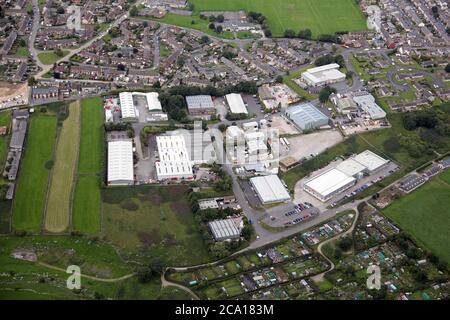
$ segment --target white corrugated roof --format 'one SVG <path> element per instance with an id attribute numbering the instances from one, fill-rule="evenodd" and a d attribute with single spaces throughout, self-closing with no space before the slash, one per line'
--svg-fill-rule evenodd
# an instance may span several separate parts
<path id="1" fill-rule="evenodd" d="M 336 168 L 337 169 L 342 172 L 348 175 L 349 176 L 353 176 L 365 170 L 367 168 L 366 167 L 351 158 L 350 158 L 346 160 L 337 165 Z"/>
<path id="2" fill-rule="evenodd" d="M 162 111 L 162 106 L 158 98 L 159 94 L 156 92 L 149 92 L 144 94 L 146 98 L 149 111 Z M 135 94 L 143 94 L 141 93 L 132 93 Z"/>
<path id="3" fill-rule="evenodd" d="M 133 97 L 131 92 L 122 92 L 119 94 L 120 104 L 121 108 L 122 118 L 136 118 L 136 113 L 133 101 Z"/>
<path id="4" fill-rule="evenodd" d="M 250 179 L 251 183 L 253 184 L 261 199 L 263 203 L 275 202 L 279 202 L 289 200 L 290 196 L 288 192 L 277 175 L 268 175 L 266 176 L 254 177 Z"/>
<path id="5" fill-rule="evenodd" d="M 357 179 L 351 177 L 340 171 L 334 168 L 324 172 L 317 176 L 306 182 L 305 185 L 319 194 L 324 198 L 348 184 L 349 184 Z"/>
<path id="6" fill-rule="evenodd" d="M 155 163 L 158 180 L 175 177 L 181 178 L 193 176 L 192 165 L 186 145 L 185 139 L 183 135 L 168 135 L 164 136 L 157 136 L 156 139 L 159 157 L 160 161 Z"/>
<path id="7" fill-rule="evenodd" d="M 108 182 L 121 181 L 134 181 L 133 162 L 133 157 L 132 142 L 128 140 L 119 140 L 117 141 L 112 141 L 108 143 Z"/>
<path id="8" fill-rule="evenodd" d="M 246 108 L 244 103 L 240 94 L 232 93 L 225 96 L 228 104 L 230 108 L 231 113 L 240 114 L 238 113 L 243 113 L 248 114 L 247 108 Z"/>
<path id="9" fill-rule="evenodd" d="M 230 218 L 229 219 L 215 220 L 211 222 L 209 222 L 209 226 L 212 232 L 215 239 L 217 240 L 229 238 L 234 238 L 240 236 L 241 230 L 236 223 L 235 219 Z"/>
<path id="10" fill-rule="evenodd" d="M 387 160 L 381 157 L 369 150 L 367 150 L 355 156 L 353 159 L 370 170 L 371 171 L 373 171 L 379 168 L 389 162 L 389 160 Z"/>
<path id="11" fill-rule="evenodd" d="M 335 63 L 331 64 L 309 69 L 306 72 L 302 73 L 302 77 L 303 77 L 310 81 L 315 83 L 319 83 L 325 81 L 330 81 L 337 80 L 345 78 L 345 74 L 339 71 L 339 65 Z"/>

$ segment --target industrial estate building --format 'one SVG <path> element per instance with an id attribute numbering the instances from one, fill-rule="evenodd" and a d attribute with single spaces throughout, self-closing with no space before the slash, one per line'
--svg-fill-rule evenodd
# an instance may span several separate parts
<path id="1" fill-rule="evenodd" d="M 108 142 L 108 166 L 107 181 L 108 185 L 130 185 L 134 184 L 133 156 L 133 149 L 131 140 L 116 140 Z"/>
<path id="2" fill-rule="evenodd" d="M 159 94 L 156 92 L 149 92 L 145 93 L 141 92 L 119 92 L 119 97 L 122 119 L 126 121 L 135 121 L 139 117 L 139 113 L 136 107 L 136 101 L 139 99 L 143 99 L 146 106 L 149 112 L 162 112 L 162 106 L 158 98 Z"/>
<path id="3" fill-rule="evenodd" d="M 303 131 L 316 129 L 322 126 L 327 125 L 329 121 L 328 117 L 310 103 L 305 103 L 292 106 L 287 108 L 285 112 L 285 116 L 295 124 L 299 129 Z"/>
<path id="4" fill-rule="evenodd" d="M 335 167 L 321 173 L 306 181 L 303 186 L 304 190 L 325 203 L 334 196 L 344 191 L 352 186 L 361 178 L 366 174 L 371 174 L 377 171 L 386 165 L 389 161 L 368 150 L 347 159 L 339 164 Z"/>
<path id="5" fill-rule="evenodd" d="M 137 115 L 135 107 L 133 101 L 133 96 L 131 92 L 121 92 L 119 95 L 120 104 L 122 119 L 126 121 L 134 121 L 137 119 Z"/>
<path id="6" fill-rule="evenodd" d="M 193 179 L 193 172 L 192 167 L 193 165 L 190 159 L 188 150 L 187 149 L 185 139 L 182 135 L 165 135 L 156 137 L 159 159 L 155 162 L 157 179 L 160 180 L 173 179 L 177 180 L 184 179 Z"/>
<path id="7" fill-rule="evenodd" d="M 277 175 L 269 175 L 265 176 L 254 177 L 250 179 L 250 183 L 255 189 L 258 196 L 260 200 L 263 204 L 267 204 L 281 202 L 290 200 L 290 196 L 286 188 L 282 183 L 280 179 Z"/>
<path id="8" fill-rule="evenodd" d="M 326 65 L 317 67 L 309 69 L 301 74 L 301 79 L 307 84 L 314 87 L 321 86 L 338 82 L 346 80 L 346 75 L 339 71 L 340 65 L 334 63 Z"/>
<path id="9" fill-rule="evenodd" d="M 365 92 L 361 92 L 363 93 L 354 96 L 353 99 L 354 101 L 361 110 L 368 114 L 371 119 L 376 120 L 382 119 L 386 117 L 386 112 L 375 102 L 375 98 L 370 94 Z"/>
<path id="10" fill-rule="evenodd" d="M 213 236 L 216 241 L 230 240 L 239 238 L 243 227 L 243 223 L 242 218 L 229 218 L 227 219 L 215 220 L 208 223 L 208 225 L 211 231 Z"/>
<path id="11" fill-rule="evenodd" d="M 196 95 L 194 96 L 187 96 L 186 99 L 188 109 L 190 116 L 200 117 L 208 120 L 211 116 L 216 114 L 216 110 L 214 104 L 210 95 Z"/>
<path id="12" fill-rule="evenodd" d="M 231 113 L 238 114 L 248 114 L 248 112 L 241 95 L 236 93 L 230 93 L 232 94 L 227 94 L 225 97 Z"/>

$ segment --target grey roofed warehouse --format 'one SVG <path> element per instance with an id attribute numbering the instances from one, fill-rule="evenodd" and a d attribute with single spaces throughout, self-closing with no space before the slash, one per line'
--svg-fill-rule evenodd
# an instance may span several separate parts
<path id="1" fill-rule="evenodd" d="M 212 233 L 215 240 L 217 241 L 221 241 L 229 239 L 235 239 L 240 237 L 242 226 L 241 228 L 242 223 L 242 219 L 232 218 L 227 218 L 229 219 L 216 220 L 209 222 L 208 225 Z"/>
<path id="2" fill-rule="evenodd" d="M 216 112 L 214 104 L 210 95 L 196 95 L 192 96 L 187 96 L 186 99 L 187 105 L 189 112 L 190 115 L 212 115 Z"/>
<path id="3" fill-rule="evenodd" d="M 308 130 L 312 130 L 328 124 L 329 118 L 310 103 L 303 103 L 305 104 L 300 104 L 289 107 L 286 109 L 285 114 L 287 118 L 294 122 L 294 124 L 298 127 L 303 131 Z"/>
<path id="4" fill-rule="evenodd" d="M 252 184 L 256 191 L 259 198 L 263 204 L 273 203 L 286 201 L 290 200 L 290 196 L 288 192 L 277 175 L 269 175 L 265 176 L 254 177 L 250 179 L 250 183 Z"/>
<path id="5" fill-rule="evenodd" d="M 370 118 L 374 120 L 386 118 L 386 112 L 375 102 L 375 98 L 370 94 L 366 92 L 362 92 L 362 93 L 354 96 L 353 99 L 356 104 L 365 112 L 369 114 Z"/>

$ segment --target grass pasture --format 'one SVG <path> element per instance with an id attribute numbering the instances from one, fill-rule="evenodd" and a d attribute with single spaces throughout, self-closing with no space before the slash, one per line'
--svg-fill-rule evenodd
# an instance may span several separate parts
<path id="1" fill-rule="evenodd" d="M 77 179 L 74 197 L 72 217 L 72 226 L 74 230 L 89 234 L 97 234 L 101 228 L 101 194 L 100 190 L 104 151 L 103 114 L 102 99 L 98 97 L 93 98 L 89 98 L 81 100 L 81 133 Z"/>
<path id="2" fill-rule="evenodd" d="M 416 240 L 426 248 L 431 251 L 450 265 L 450 252 L 447 247 L 450 240 L 450 234 L 448 231 L 450 228 L 450 208 L 448 205 L 448 199 L 450 199 L 450 185 L 439 179 L 443 176 L 447 176 L 450 169 L 440 175 L 442 176 L 434 178 L 423 186 L 409 194 L 402 197 L 383 210 L 384 213 L 412 236 Z"/>
<path id="3" fill-rule="evenodd" d="M 0 170 L 2 171 L 3 168 L 5 164 L 7 152 L 8 150 L 9 134 L 4 136 L 0 136 Z M 0 113 L 0 127 L 4 126 L 9 127 L 11 120 L 11 114 L 9 110 Z"/>
<path id="4" fill-rule="evenodd" d="M 47 65 L 51 65 L 53 64 L 60 59 L 68 54 L 70 52 L 67 50 L 63 50 L 63 54 L 62 56 L 58 56 L 54 51 L 50 51 L 42 52 L 38 54 L 38 58 L 43 64 Z"/>
<path id="5" fill-rule="evenodd" d="M 91 176 L 87 175 L 78 176 L 74 197 L 72 223 L 73 229 L 88 234 L 96 234 L 100 231 L 101 221 L 101 201 L 100 182 L 100 178 L 94 175 Z"/>
<path id="6" fill-rule="evenodd" d="M 218 33 L 208 27 L 210 23 L 208 20 L 203 20 L 197 15 L 190 16 L 173 14 L 174 13 L 167 13 L 163 18 L 154 20 L 158 21 L 162 21 L 161 22 L 182 27 L 198 30 L 212 36 L 219 37 L 227 39 L 233 39 L 234 37 L 232 32 L 224 31 L 222 33 Z"/>
<path id="7" fill-rule="evenodd" d="M 102 194 L 103 230 L 107 239 L 114 243 L 125 256 L 130 255 L 132 259 L 136 260 L 138 254 L 143 260 L 154 259 L 159 259 L 169 265 L 179 266 L 197 264 L 208 261 L 209 257 L 201 235 L 197 229 L 196 223 L 187 201 L 187 186 L 170 186 L 166 187 L 156 186 L 140 186 L 135 188 L 125 187 L 119 187 L 103 189 Z"/>
<path id="8" fill-rule="evenodd" d="M 57 120 L 55 116 L 51 116 L 42 114 L 34 114 L 31 118 L 26 145 L 26 149 L 21 164 L 21 170 L 18 181 L 15 196 L 13 208 L 13 227 L 16 229 L 21 229 L 33 232 L 40 231 L 45 204 L 49 173 L 46 164 L 52 160 L 56 131 Z"/>
<path id="9" fill-rule="evenodd" d="M 78 173 L 85 174 L 98 173 L 102 170 L 104 146 L 103 137 L 104 137 L 103 130 L 103 116 L 102 99 L 99 97 L 95 97 L 81 100 L 81 133 L 79 165 Z"/>
<path id="10" fill-rule="evenodd" d="M 47 203 L 45 221 L 45 229 L 50 232 L 57 233 L 65 231 L 68 227 L 70 222 L 72 193 L 75 173 L 77 164 L 80 132 L 80 104 L 78 100 L 69 105 L 69 115 L 62 125 L 57 144 L 55 154 L 55 160 L 52 172 L 51 181 Z"/>
<path id="11" fill-rule="evenodd" d="M 269 27 L 274 37 L 281 37 L 286 29 L 292 29 L 297 32 L 302 29 L 310 28 L 314 38 L 321 34 L 331 34 L 342 31 L 362 31 L 367 29 L 366 19 L 358 7 L 354 0 L 292 0 L 288 1 L 268 0 L 219 0 L 215 1 L 209 0 L 192 0 L 190 1 L 195 7 L 195 12 L 206 11 L 235 11 L 242 10 L 259 12 L 267 17 Z"/>

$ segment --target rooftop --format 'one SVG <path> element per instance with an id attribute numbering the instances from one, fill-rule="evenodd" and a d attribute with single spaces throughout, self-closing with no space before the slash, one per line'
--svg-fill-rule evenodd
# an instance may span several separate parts
<path id="1" fill-rule="evenodd" d="M 286 201 L 290 199 L 290 196 L 288 192 L 277 175 L 268 175 L 264 176 L 254 177 L 250 179 L 251 182 L 255 188 L 260 198 L 263 203 L 278 202 Z"/>
<path id="2" fill-rule="evenodd" d="M 214 104 L 210 95 L 197 95 L 193 96 L 187 96 L 186 99 L 187 105 L 189 110 L 196 109 L 205 109 L 214 108 Z"/>
<path id="3" fill-rule="evenodd" d="M 133 160 L 132 140 L 116 140 L 108 142 L 108 181 L 109 183 L 128 181 L 134 181 Z"/>
<path id="4" fill-rule="evenodd" d="M 240 113 L 249 114 L 240 94 L 234 93 L 230 93 L 232 94 L 227 94 L 225 97 L 230 108 L 231 113 L 240 114 Z"/>
<path id="5" fill-rule="evenodd" d="M 353 99 L 361 109 L 365 112 L 369 114 L 370 118 L 375 120 L 377 119 L 381 119 L 386 117 L 386 113 L 377 103 L 376 105 L 375 98 L 370 94 L 366 94 L 364 95 L 354 96 Z"/>
<path id="6" fill-rule="evenodd" d="M 305 183 L 304 185 L 318 193 L 325 198 L 331 194 L 356 180 L 355 178 L 349 176 L 341 171 L 337 169 L 333 168 L 320 174 L 320 175 L 314 177 Z"/>

